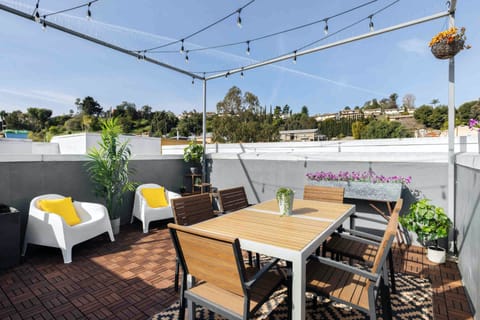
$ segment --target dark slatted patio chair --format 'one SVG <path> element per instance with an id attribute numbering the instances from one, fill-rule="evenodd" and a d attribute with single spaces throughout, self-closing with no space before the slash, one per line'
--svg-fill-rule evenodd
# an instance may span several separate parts
<path id="1" fill-rule="evenodd" d="M 180 304 L 181 308 L 179 318 L 184 320 L 186 303 L 188 300 L 189 319 L 195 319 L 195 305 L 198 304 L 228 319 L 250 319 L 255 313 L 270 297 L 282 285 L 286 284 L 288 288 L 287 300 L 288 308 L 288 314 L 291 314 L 291 279 L 286 277 L 276 268 L 278 259 L 271 262 L 260 270 L 245 265 L 240 247 L 239 240 L 193 229 L 189 227 L 180 226 L 175 224 L 168 224 L 176 251 L 184 272 L 182 283 L 182 294 Z M 186 289 L 187 281 L 187 274 L 194 278 L 192 282 Z"/>
<path id="2" fill-rule="evenodd" d="M 173 199 L 171 200 L 175 224 L 186 226 L 201 222 L 215 217 L 210 195 L 207 192 L 202 194 L 194 195 Z M 177 258 L 175 270 L 174 287 L 175 291 L 178 291 L 179 287 L 179 269 L 180 263 Z"/>
<path id="3" fill-rule="evenodd" d="M 381 295 L 383 314 L 383 319 L 392 319 L 390 296 L 390 291 L 385 283 L 385 268 L 386 260 L 395 236 L 398 225 L 398 219 L 391 219 L 388 224 L 387 228 L 381 241 L 378 245 L 372 267 L 368 270 L 361 268 L 348 265 L 325 257 L 312 256 L 307 265 L 307 290 L 326 297 L 330 299 L 353 307 L 367 313 L 370 319 L 376 320 L 376 300 L 379 294 Z"/>
<path id="4" fill-rule="evenodd" d="M 336 233 L 325 242 L 323 247 L 324 257 L 326 252 L 330 252 L 335 259 L 340 260 L 343 256 L 366 264 L 372 266 L 375 260 L 382 238 L 380 237 L 355 230 L 350 230 L 344 229 L 342 233 Z M 390 271 L 390 285 L 393 293 L 396 293 L 394 273 L 394 268 L 392 251 L 391 248 L 388 252 L 388 263 Z M 391 216 L 389 223 L 393 222 L 398 224 L 398 219 L 403 203 L 403 199 L 398 199 Z"/>
<path id="5" fill-rule="evenodd" d="M 245 190 L 243 186 L 239 186 L 241 187 L 236 187 L 227 189 L 219 190 L 218 192 L 219 208 L 221 213 L 226 213 L 231 212 L 245 208 L 249 206 L 249 205 Z M 253 264 L 252 252 L 248 251 L 248 260 L 250 265 L 254 265 Z M 256 262 L 258 266 L 260 262 L 260 258 L 259 254 L 256 254 Z"/>
<path id="6" fill-rule="evenodd" d="M 338 202 L 343 203 L 344 199 L 344 188 L 338 187 L 319 186 L 309 185 L 304 185 L 304 191 L 303 200 L 313 200 L 331 202 Z"/>
<path id="7" fill-rule="evenodd" d="M 219 190 L 218 195 L 220 211 L 224 213 L 239 210 L 249 206 L 248 200 L 243 186 L 237 187 L 227 189 Z"/>

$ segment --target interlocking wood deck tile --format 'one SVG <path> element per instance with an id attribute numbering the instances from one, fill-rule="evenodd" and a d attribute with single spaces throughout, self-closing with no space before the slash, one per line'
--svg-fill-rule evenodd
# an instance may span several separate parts
<path id="1" fill-rule="evenodd" d="M 39 319 L 146 319 L 170 305 L 179 298 L 173 289 L 173 282 L 175 263 L 175 252 L 165 223 L 153 223 L 148 234 L 143 234 L 139 223 L 121 227 L 121 232 L 113 243 L 109 241 L 107 236 L 103 235 L 74 247 L 73 252 L 73 263 L 65 265 L 59 249 L 36 246 L 29 246 L 26 257 L 20 266 L 6 270 L 0 270 L 0 320 Z M 473 319 L 469 308 L 456 264 L 451 262 L 438 266 L 427 261 L 424 248 L 401 245 L 394 248 L 394 260 L 397 271 L 409 273 L 428 278 L 432 281 L 434 307 L 433 311 L 435 320 L 462 319 Z"/>

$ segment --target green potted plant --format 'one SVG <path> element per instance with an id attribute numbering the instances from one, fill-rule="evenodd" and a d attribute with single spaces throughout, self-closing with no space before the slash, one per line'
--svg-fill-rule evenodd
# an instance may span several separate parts
<path id="1" fill-rule="evenodd" d="M 294 196 L 294 192 L 291 188 L 282 187 L 276 190 L 276 198 L 279 206 L 280 212 L 282 215 L 286 215 L 288 216 L 292 214 Z"/>
<path id="2" fill-rule="evenodd" d="M 195 142 L 197 141 L 191 141 L 188 146 L 184 148 L 184 156 L 183 154 L 184 161 L 191 164 L 191 168 L 190 169 L 192 174 L 196 174 L 198 169 L 198 165 L 201 163 L 203 157 L 204 149 L 202 145 L 197 143 Z"/>
<path id="3" fill-rule="evenodd" d="M 400 223 L 408 230 L 416 233 L 420 242 L 425 246 L 427 246 L 427 257 L 430 261 L 438 263 L 444 263 L 446 256 L 446 250 L 438 246 L 438 240 L 447 237 L 452 223 L 446 214 L 443 208 L 435 206 L 427 199 L 422 199 L 410 205 L 410 210 L 408 214 L 399 218 Z M 428 244 L 434 242 L 434 246 L 428 245 Z"/>
<path id="4" fill-rule="evenodd" d="M 112 223 L 112 228 L 115 234 L 119 233 L 120 220 L 118 208 L 122 206 L 124 193 L 135 190 L 135 183 L 130 181 L 129 176 L 134 172 L 129 166 L 131 155 L 130 148 L 127 141 L 121 143 L 119 139 L 121 128 L 116 118 L 112 118 L 102 121 L 102 128 L 101 139 L 98 148 L 93 148 L 87 153 L 90 160 L 86 163 L 87 171 L 94 186 L 94 191 L 97 196 L 103 197 Z"/>

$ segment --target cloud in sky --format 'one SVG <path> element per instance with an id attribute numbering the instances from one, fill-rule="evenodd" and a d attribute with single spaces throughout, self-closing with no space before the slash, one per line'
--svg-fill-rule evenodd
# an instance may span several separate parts
<path id="1" fill-rule="evenodd" d="M 36 89 L 29 90 L 25 90 L 7 89 L 1 88 L 0 93 L 13 96 L 25 98 L 37 101 L 53 102 L 58 104 L 63 105 L 73 106 L 76 98 L 75 96 L 69 95 L 61 92 L 57 92 L 41 90 L 34 90 Z"/>
<path id="2" fill-rule="evenodd" d="M 426 54 L 428 50 L 427 49 L 426 41 L 422 39 L 416 38 L 411 38 L 398 42 L 397 46 L 404 51 L 414 53 L 422 56 Z"/>

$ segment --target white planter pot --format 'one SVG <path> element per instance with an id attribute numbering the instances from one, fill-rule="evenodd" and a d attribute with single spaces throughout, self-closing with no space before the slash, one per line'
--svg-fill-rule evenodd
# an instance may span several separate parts
<path id="1" fill-rule="evenodd" d="M 427 249 L 427 257 L 429 261 L 440 264 L 445 263 L 446 259 L 446 250 L 442 248 L 437 247 L 433 247 L 429 246 Z"/>
<path id="2" fill-rule="evenodd" d="M 279 205 L 280 214 L 289 216 L 292 215 L 293 205 L 294 198 L 293 196 L 291 197 L 281 197 L 277 199 L 277 201 Z"/>
<path id="3" fill-rule="evenodd" d="M 117 219 L 112 219 L 110 220 L 112 228 L 112 231 L 114 235 L 118 235 L 120 231 L 120 218 L 115 218 Z"/>

